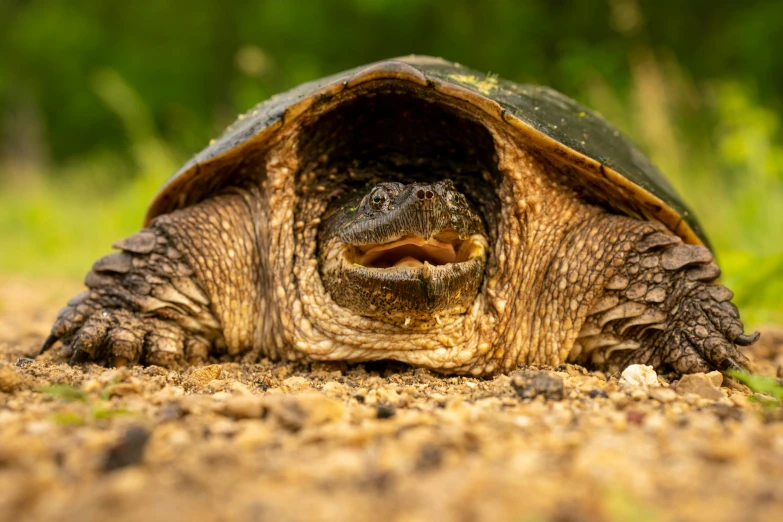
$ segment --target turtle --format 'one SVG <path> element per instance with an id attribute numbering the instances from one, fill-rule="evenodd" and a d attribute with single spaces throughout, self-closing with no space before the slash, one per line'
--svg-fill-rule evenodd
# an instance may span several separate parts
<path id="1" fill-rule="evenodd" d="M 440 58 L 413 55 L 369 64 L 304 84 L 257 105 L 172 175 L 153 198 L 140 231 L 111 245 L 118 250 L 97 260 L 85 278 L 86 291 L 71 299 L 60 312 L 40 352 L 61 342 L 61 355 L 74 364 L 90 361 L 114 366 L 140 364 L 179 367 L 231 360 L 251 363 L 261 359 L 360 362 L 394 360 L 443 373 L 484 376 L 513 371 L 521 365 L 577 364 L 613 373 L 635 363 L 678 374 L 747 368 L 750 362 L 739 349 L 758 340 L 758 333 L 746 334 L 730 290 L 718 283 L 720 271 L 703 228 L 672 186 L 635 145 L 599 115 L 549 87 L 517 84 Z"/>

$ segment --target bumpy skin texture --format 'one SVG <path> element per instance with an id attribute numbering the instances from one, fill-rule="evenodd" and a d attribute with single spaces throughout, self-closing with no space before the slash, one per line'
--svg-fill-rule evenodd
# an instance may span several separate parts
<path id="1" fill-rule="evenodd" d="M 263 356 L 292 359 L 362 361 L 392 359 L 445 372 L 484 375 L 513 370 L 520 364 L 558 364 L 569 360 L 613 371 L 635 361 L 681 372 L 740 367 L 747 361 L 736 347 L 755 340 L 745 334 L 729 291 L 714 282 L 718 272 L 707 249 L 687 245 L 657 222 L 646 220 L 620 198 L 608 204 L 572 163 L 542 150 L 513 129 L 456 98 L 443 97 L 424 87 L 368 84 L 317 108 L 306 124 L 294 121 L 271 143 L 247 156 L 233 158 L 219 176 L 213 172 L 209 197 L 185 204 L 185 208 L 157 217 L 144 231 L 117 244 L 122 251 L 100 259 L 85 280 L 89 290 L 63 309 L 43 349 L 61 340 L 73 362 L 92 360 L 109 364 L 147 363 L 168 366 L 226 358 L 253 361 Z M 351 188 L 372 186 L 379 182 L 435 182 L 450 178 L 482 217 L 488 240 L 484 273 L 479 291 L 466 310 L 452 313 L 448 320 L 421 325 L 398 324 L 363 316 L 335 302 L 322 280 L 317 251 L 322 219 L 330 204 Z"/>
<path id="2" fill-rule="evenodd" d="M 486 262 L 487 237 L 479 216 L 449 179 L 433 183 L 380 183 L 368 192 L 358 192 L 326 211 L 320 227 L 318 257 L 322 280 L 325 288 L 336 302 L 358 314 L 407 325 L 444 321 L 441 316 L 447 317 L 463 313 L 475 299 L 482 281 Z"/>
<path id="3" fill-rule="evenodd" d="M 254 344 L 252 337 L 258 313 L 259 276 L 253 268 L 259 265 L 256 247 L 257 233 L 249 227 L 249 206 L 257 203 L 258 191 L 236 191 L 236 194 L 218 196 L 195 207 L 158 218 L 147 229 L 114 244 L 122 250 L 99 259 L 84 280 L 88 290 L 74 298 L 61 310 L 42 351 L 48 350 L 57 339 L 62 342 L 72 363 L 93 360 L 119 365 L 142 363 L 172 367 L 186 363 L 195 364 L 204 363 L 209 355 L 236 354 Z"/>
<path id="4" fill-rule="evenodd" d="M 263 322 L 259 297 L 264 285 L 256 268 L 261 265 L 253 208 L 259 196 L 259 189 L 251 188 L 214 198 L 196 206 L 156 219 L 148 229 L 115 244 L 123 250 L 99 259 L 85 280 L 89 290 L 73 299 L 60 314 L 44 349 L 59 338 L 68 348 L 71 363 L 94 360 L 116 365 L 139 363 L 174 366 L 184 363 L 203 363 L 209 355 L 257 354 Z M 635 362 L 673 369 L 680 373 L 742 367 L 748 361 L 733 344 L 749 344 L 756 339 L 745 335 L 736 307 L 730 303 L 731 291 L 713 282 L 720 273 L 707 248 L 687 245 L 659 225 L 593 211 L 591 217 L 569 228 L 544 271 L 537 299 L 540 311 L 533 323 L 550 342 L 568 343 L 561 337 L 575 334 L 574 325 L 583 323 L 567 360 L 614 371 Z M 535 354 L 514 354 L 518 362 L 529 362 Z M 558 319 L 558 310 L 564 311 L 555 330 L 546 321 Z M 548 362 L 558 362 L 557 355 L 550 352 Z"/>
<path id="5" fill-rule="evenodd" d="M 750 362 L 734 345 L 751 345 L 759 335 L 745 335 L 737 308 L 730 301 L 733 295 L 728 289 L 715 282 L 720 273 L 709 250 L 702 246 L 686 245 L 660 225 L 649 223 L 636 226 L 639 236 L 632 241 L 620 244 L 620 249 L 629 251 L 623 263 L 612 262 L 603 274 L 605 293 L 593 302 L 569 358 L 572 362 L 603 367 L 616 371 L 630 364 L 637 363 L 670 368 L 679 373 L 719 370 L 741 370 Z"/>

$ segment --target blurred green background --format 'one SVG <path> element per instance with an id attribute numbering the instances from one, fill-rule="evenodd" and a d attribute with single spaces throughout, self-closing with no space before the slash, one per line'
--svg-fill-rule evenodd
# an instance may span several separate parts
<path id="1" fill-rule="evenodd" d="M 0 0 L 0 274 L 81 278 L 93 260 L 107 251 L 111 242 L 138 229 L 147 201 L 165 178 L 242 112 L 261 100 L 304 81 L 383 58 L 412 53 L 438 55 L 515 81 L 548 84 L 602 113 L 647 151 L 696 211 L 716 247 L 726 283 L 737 293 L 736 301 L 749 323 L 783 322 L 783 150 L 780 116 L 783 105 L 783 59 L 780 52 L 783 1 L 501 0 L 253 0 L 234 2 L 199 0 L 108 2 L 104 0 Z"/>

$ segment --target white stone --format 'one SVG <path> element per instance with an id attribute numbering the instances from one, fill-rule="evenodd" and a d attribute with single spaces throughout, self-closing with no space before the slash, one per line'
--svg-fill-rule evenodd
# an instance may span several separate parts
<path id="1" fill-rule="evenodd" d="M 652 367 L 647 365 L 634 364 L 629 366 L 623 371 L 619 381 L 622 388 L 647 388 L 660 386 L 656 373 Z"/>

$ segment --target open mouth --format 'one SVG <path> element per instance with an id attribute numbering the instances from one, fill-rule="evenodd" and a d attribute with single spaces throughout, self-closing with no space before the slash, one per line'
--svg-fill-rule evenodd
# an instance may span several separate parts
<path id="1" fill-rule="evenodd" d="M 394 268 L 420 268 L 426 265 L 439 266 L 470 261 L 481 255 L 484 250 L 483 236 L 477 235 L 464 240 L 459 238 L 456 232 L 452 230 L 447 230 L 429 239 L 410 234 L 388 243 L 353 246 L 348 249 L 347 254 L 348 261 L 355 265 L 371 268 L 389 269 Z"/>

